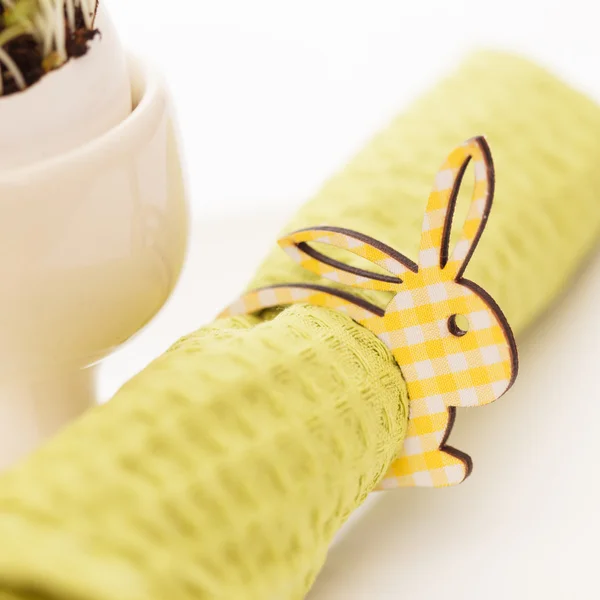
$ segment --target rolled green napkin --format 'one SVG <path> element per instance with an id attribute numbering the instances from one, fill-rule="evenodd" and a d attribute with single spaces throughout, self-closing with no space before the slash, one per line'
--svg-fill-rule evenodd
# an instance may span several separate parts
<path id="1" fill-rule="evenodd" d="M 183 338 L 118 392 L 110 403 L 91 412 L 0 480 L 0 600 L 298 600 L 304 597 L 324 561 L 330 541 L 343 522 L 377 484 L 400 449 L 406 428 L 407 398 L 402 375 L 387 349 L 374 335 L 341 314 L 312 306 L 295 306 L 267 316 L 221 320 Z M 470 136 L 485 133 L 492 147 L 497 171 L 496 199 L 490 223 L 466 274 L 494 296 L 518 334 L 555 299 L 598 240 L 600 221 L 596 191 L 600 182 L 600 109 L 534 65 L 509 55 L 484 53 L 472 56 L 458 70 L 403 113 L 305 207 L 285 231 L 323 223 L 356 229 L 415 257 L 424 207 L 434 175 L 448 151 Z M 297 268 L 277 249 L 259 270 L 251 286 L 312 279 L 308 273 Z"/>

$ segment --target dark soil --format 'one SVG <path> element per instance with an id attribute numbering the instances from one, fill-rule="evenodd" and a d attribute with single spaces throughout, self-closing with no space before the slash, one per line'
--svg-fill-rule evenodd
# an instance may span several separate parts
<path id="1" fill-rule="evenodd" d="M 16 63 L 23 75 L 28 87 L 39 81 L 44 75 L 53 70 L 52 57 L 44 57 L 40 48 L 32 36 L 28 35 L 22 35 L 3 46 Z M 87 53 L 90 41 L 101 33 L 97 30 L 86 29 L 82 12 L 78 9 L 76 15 L 76 25 L 73 31 L 69 29 L 65 18 L 66 41 L 66 48 L 69 59 L 83 56 Z M 4 96 L 20 91 L 13 77 L 4 65 L 0 64 L 0 73 L 4 87 Z M 4 8 L 0 4 L 0 32 L 3 27 L 3 16 Z"/>

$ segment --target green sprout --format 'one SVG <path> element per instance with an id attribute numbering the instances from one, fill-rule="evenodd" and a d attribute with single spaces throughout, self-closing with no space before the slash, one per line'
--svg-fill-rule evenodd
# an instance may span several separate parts
<path id="1" fill-rule="evenodd" d="M 23 36 L 29 36 L 40 50 L 43 70 L 46 72 L 59 67 L 69 60 L 68 43 L 68 36 L 76 31 L 78 26 L 77 17 L 81 15 L 84 29 L 92 31 L 98 0 L 0 0 L 0 63 L 12 78 L 20 91 L 28 87 L 25 76 L 7 47 Z M 0 72 L 0 97 L 4 92 L 4 82 Z"/>

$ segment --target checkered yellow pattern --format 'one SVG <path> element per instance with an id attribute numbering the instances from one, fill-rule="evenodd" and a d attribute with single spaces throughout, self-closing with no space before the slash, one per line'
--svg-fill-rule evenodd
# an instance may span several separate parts
<path id="1" fill-rule="evenodd" d="M 349 300 L 347 296 L 336 295 L 334 290 L 301 284 L 291 285 L 274 286 L 250 291 L 240 298 L 219 315 L 219 318 L 252 313 L 268 308 L 288 305 L 296 303 L 310 304 L 334 309 L 344 313 L 361 323 L 374 313 Z"/>
<path id="2" fill-rule="evenodd" d="M 446 445 L 453 422 L 456 407 L 484 405 L 502 396 L 513 382 L 517 372 L 517 354 L 513 336 L 500 310 L 486 293 L 462 276 L 487 221 L 493 198 L 494 174 L 490 152 L 485 140 L 480 137 L 470 140 L 452 152 L 437 175 L 424 218 L 418 265 L 380 242 L 356 232 L 332 227 L 321 227 L 295 232 L 280 240 L 280 244 L 292 259 L 325 278 L 350 286 L 395 292 L 394 297 L 385 309 L 370 304 L 344 292 L 329 288 L 302 284 L 277 286 L 251 291 L 226 310 L 223 315 L 243 314 L 271 307 L 301 302 L 324 306 L 344 312 L 377 335 L 390 349 L 398 363 L 407 384 L 410 400 L 408 431 L 402 450 L 380 485 L 381 489 L 409 486 L 445 486 L 461 483 L 470 472 L 471 462 L 468 456 Z M 466 167 L 471 160 L 474 164 L 475 183 L 473 196 L 462 234 L 450 256 L 448 251 L 449 236 L 457 193 Z M 352 267 L 323 254 L 311 245 L 316 243 L 343 248 L 375 264 L 386 273 Z M 468 327 L 460 329 L 457 315 L 465 319 Z"/>
<path id="3" fill-rule="evenodd" d="M 416 266 L 392 249 L 354 231 L 325 227 L 320 227 L 298 231 L 279 240 L 279 244 L 292 259 L 303 267 L 329 280 L 361 288 L 384 291 L 397 291 L 407 270 L 412 269 L 417 270 Z M 396 277 L 383 277 L 379 274 L 356 268 L 351 271 L 343 270 L 348 268 L 320 253 L 307 243 L 310 242 L 328 245 L 344 249 L 367 260 Z"/>

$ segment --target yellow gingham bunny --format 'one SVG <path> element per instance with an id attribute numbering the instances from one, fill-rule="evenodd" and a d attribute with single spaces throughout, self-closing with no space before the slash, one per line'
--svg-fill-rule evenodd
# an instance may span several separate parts
<path id="1" fill-rule="evenodd" d="M 456 148 L 449 156 L 436 177 L 424 218 L 418 265 L 388 246 L 355 231 L 326 226 L 301 230 L 282 238 L 279 243 L 289 256 L 305 268 L 333 281 L 351 286 L 396 293 L 386 308 L 382 308 L 344 291 L 323 286 L 307 284 L 288 284 L 251 291 L 227 309 L 221 316 L 236 315 L 293 303 L 306 303 L 328 307 L 345 313 L 378 336 L 391 350 L 407 384 L 410 403 L 408 430 L 403 447 L 379 487 L 385 489 L 403 486 L 446 486 L 460 483 L 470 474 L 472 463 L 467 455 L 446 445 L 455 417 L 455 407 L 484 405 L 502 396 L 514 382 L 518 368 L 517 350 L 511 329 L 497 304 L 477 285 L 463 278 L 463 274 L 484 229 L 491 209 L 494 187 L 494 171 L 489 147 L 483 137 L 477 137 Z M 475 182 L 472 200 L 460 239 L 449 257 L 449 238 L 457 195 L 466 167 L 473 159 Z M 387 275 L 347 265 L 316 250 L 310 243 L 326 244 L 345 249 L 381 267 Z"/>

